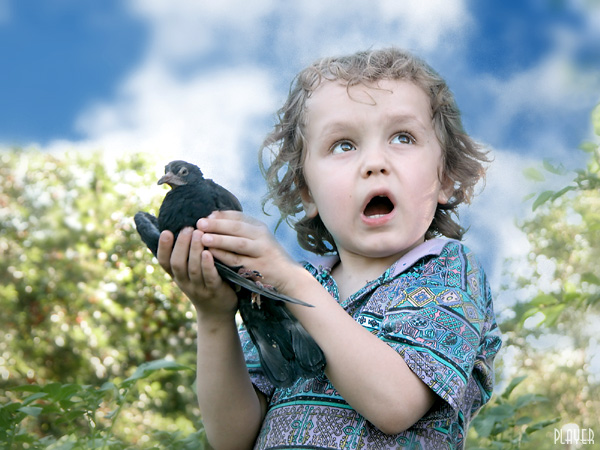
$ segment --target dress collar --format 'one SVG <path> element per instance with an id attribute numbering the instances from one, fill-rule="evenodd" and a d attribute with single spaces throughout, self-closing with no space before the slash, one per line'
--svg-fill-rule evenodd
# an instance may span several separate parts
<path id="1" fill-rule="evenodd" d="M 421 259 L 427 256 L 439 256 L 445 245 L 454 240 L 439 238 L 434 238 L 424 242 L 404 255 L 391 266 L 389 276 L 396 276 L 402 273 L 411 267 Z M 339 255 L 331 255 L 319 256 L 315 255 L 307 261 L 319 272 L 324 272 L 331 273 L 332 268 L 340 261 Z"/>

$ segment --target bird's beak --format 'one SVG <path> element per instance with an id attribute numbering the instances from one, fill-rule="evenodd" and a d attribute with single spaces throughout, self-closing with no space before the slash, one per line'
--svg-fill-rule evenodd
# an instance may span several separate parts
<path id="1" fill-rule="evenodd" d="M 177 186 L 184 184 L 179 177 L 178 177 L 171 172 L 168 172 L 162 177 L 158 180 L 157 184 L 160 185 L 164 184 L 168 184 L 172 187 Z"/>
<path id="2" fill-rule="evenodd" d="M 163 176 L 158 180 L 157 184 L 160 185 L 167 183 L 167 185 L 172 178 L 173 178 L 173 173 L 171 172 L 169 172 Z"/>

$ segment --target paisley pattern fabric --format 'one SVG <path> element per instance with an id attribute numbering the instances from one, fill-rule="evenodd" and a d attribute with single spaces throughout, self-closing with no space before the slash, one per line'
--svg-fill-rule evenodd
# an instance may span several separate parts
<path id="1" fill-rule="evenodd" d="M 355 411 L 339 394 L 324 373 L 312 379 L 299 379 L 291 388 L 275 389 L 263 375 L 255 348 L 244 328 L 239 330 L 249 372 L 255 386 L 269 398 L 269 408 L 254 449 L 463 449 L 469 422 L 491 396 L 494 383 L 493 361 L 501 345 L 500 333 L 496 323 L 490 290 L 484 272 L 474 255 L 459 242 L 435 239 L 426 242 L 399 260 L 377 279 L 370 282 L 349 298 L 340 301 L 335 281 L 330 275 L 335 259 L 305 266 L 311 273 L 356 321 L 396 350 L 415 374 L 437 394 L 438 400 L 428 413 L 409 429 L 399 435 L 386 435 Z"/>

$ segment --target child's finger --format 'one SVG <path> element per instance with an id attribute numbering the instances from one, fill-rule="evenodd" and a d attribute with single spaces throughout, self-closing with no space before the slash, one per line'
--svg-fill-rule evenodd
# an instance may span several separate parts
<path id="1" fill-rule="evenodd" d="M 210 251 L 204 250 L 201 255 L 202 272 L 204 283 L 207 289 L 216 290 L 222 282 L 222 280 L 216 269 L 213 256 Z"/>
<path id="2" fill-rule="evenodd" d="M 189 279 L 193 282 L 204 284 L 203 275 L 202 258 L 202 254 L 204 247 L 202 244 L 202 238 L 203 232 L 198 230 L 193 230 L 191 237 L 191 241 L 188 258 L 187 269 Z"/>
<path id="3" fill-rule="evenodd" d="M 232 258 L 243 257 L 243 256 L 254 257 L 257 252 L 256 249 L 257 246 L 256 241 L 242 237 L 227 235 L 205 233 L 202 238 L 204 246 L 209 249 L 215 258 L 228 265 L 237 265 L 242 263 L 237 260 L 232 260 Z"/>
<path id="4" fill-rule="evenodd" d="M 199 219 L 197 223 L 197 228 L 207 233 L 220 234 L 224 235 L 237 236 L 251 238 L 256 232 L 256 230 L 262 227 L 263 223 L 243 214 L 237 211 L 218 211 L 205 218 Z"/>
<path id="5" fill-rule="evenodd" d="M 176 280 L 185 281 L 189 280 L 188 267 L 188 257 L 189 255 L 193 229 L 190 227 L 182 229 L 179 234 L 172 251 L 170 260 L 170 264 L 173 275 Z"/>
<path id="6" fill-rule="evenodd" d="M 169 275 L 173 276 L 170 262 L 172 249 L 173 249 L 173 234 L 169 231 L 163 231 L 160 236 L 158 248 L 157 253 L 157 259 L 160 265 Z"/>

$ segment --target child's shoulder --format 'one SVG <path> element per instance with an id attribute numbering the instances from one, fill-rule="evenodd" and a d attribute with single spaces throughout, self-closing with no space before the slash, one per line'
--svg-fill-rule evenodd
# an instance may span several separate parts
<path id="1" fill-rule="evenodd" d="M 477 271 L 483 273 L 484 271 L 480 261 L 476 254 L 466 245 L 463 242 L 455 240 L 445 240 L 445 243 L 441 249 L 438 256 L 437 261 L 439 264 L 450 265 L 456 268 L 460 268 L 470 273 Z"/>

